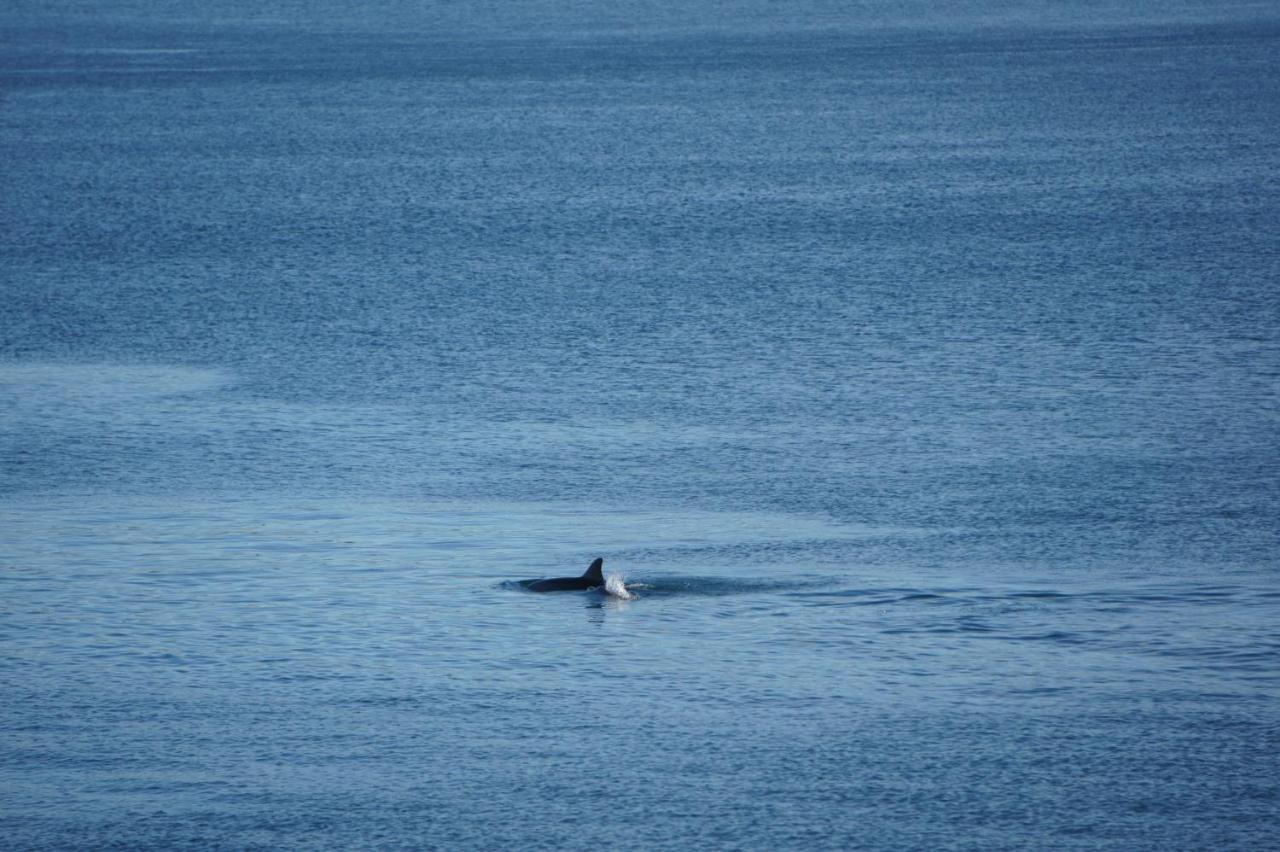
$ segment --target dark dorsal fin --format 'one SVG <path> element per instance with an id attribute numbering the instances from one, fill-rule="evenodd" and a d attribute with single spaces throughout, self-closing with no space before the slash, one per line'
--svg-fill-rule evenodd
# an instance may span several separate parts
<path id="1" fill-rule="evenodd" d="M 599 584 L 603 584 L 603 576 L 602 572 L 603 558 L 597 558 L 591 564 L 587 570 L 582 576 L 583 579 L 593 581 Z"/>

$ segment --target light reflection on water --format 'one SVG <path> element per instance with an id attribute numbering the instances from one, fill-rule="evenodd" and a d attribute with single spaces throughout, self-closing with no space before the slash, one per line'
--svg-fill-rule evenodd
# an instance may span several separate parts
<path id="1" fill-rule="evenodd" d="M 1265 707 L 1275 696 L 1279 599 L 1251 587 L 1170 582 L 1093 587 L 1063 578 L 1054 586 L 918 582 L 861 569 L 852 556 L 893 545 L 894 535 L 816 520 L 756 514 L 593 511 L 587 507 L 252 500 L 224 502 L 136 499 L 85 509 L 79 500 L 36 500 L 3 516 L 9 543 L 1 587 L 9 743 L 4 779 L 28 837 L 65 838 L 66 823 L 47 817 L 49 785 L 75 787 L 76 811 L 90 816 L 94 833 L 167 842 L 175 814 L 225 843 L 271 837 L 359 839 L 325 821 L 314 808 L 331 798 L 363 823 L 480 845 L 469 825 L 488 818 L 507 836 L 577 844 L 583 837 L 530 826 L 577 788 L 595 789 L 611 803 L 608 818 L 594 818 L 587 836 L 615 837 L 673 796 L 712 812 L 738 796 L 791 799 L 789 761 L 802 761 L 808 784 L 833 796 L 853 795 L 889 772 L 925 772 L 930 784 L 962 782 L 1008 802 L 1024 799 L 992 774 L 968 777 L 975 755 L 1012 761 L 1022 778 L 1045 784 L 1059 772 L 1017 749 L 1019 739 L 1075 742 L 1073 760 L 1100 771 L 1099 752 L 1079 745 L 1108 723 L 1107 747 L 1143 752 L 1152 736 L 1203 765 L 1201 741 L 1166 715 L 1227 700 L 1240 709 Z M 504 579 L 574 573 L 596 552 L 632 586 L 633 601 L 595 591 L 540 594 L 514 591 Z M 805 549 L 822 536 L 849 549 L 846 571 L 817 570 L 804 559 Z M 763 552 L 738 567 L 725 555 L 750 548 L 741 531 L 749 529 Z M 667 559 L 614 558 L 608 543 L 657 555 L 670 543 Z M 286 830 L 273 820 L 283 808 L 301 822 Z M 791 544 L 786 563 L 767 561 L 779 544 Z M 131 815 L 124 824 L 103 815 L 108 807 Z M 1119 728 L 1106 721 L 1121 706 L 1126 720 Z"/>
<path id="2" fill-rule="evenodd" d="M 653 4 L 378 4 L 375 10 L 273 8 L 215 0 L 159 22 L 151 9 L 8 9 L 20 47 L 0 52 L 5 168 L 0 254 L 0 843 L 19 848 L 1273 848 L 1276 844 L 1277 558 L 1280 326 L 1275 290 L 1276 24 L 1256 7 L 1118 3 L 994 10 L 987 4 L 859 4 L 852 10 L 747 1 L 732 21 L 717 4 L 687 3 L 659 23 L 622 27 Z M 578 574 L 597 555 L 635 596 L 527 593 L 510 580 Z"/>

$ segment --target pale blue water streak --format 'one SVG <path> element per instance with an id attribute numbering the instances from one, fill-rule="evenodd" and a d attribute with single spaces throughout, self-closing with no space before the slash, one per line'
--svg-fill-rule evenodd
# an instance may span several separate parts
<path id="1" fill-rule="evenodd" d="M 1277 250 L 1280 20 L 1265 6 L 1097 4 L 1048 10 L 1016 4 L 741 5 L 730 18 L 711 4 L 528 4 L 490 10 L 387 2 L 363 11 L 218 3 L 8 9 L 0 51 L 0 348 L 0 844 L 7 848 L 1262 848 L 1277 845 L 1280 651 Z M 521 592 L 509 580 L 580 573 L 599 554 L 636 597 Z"/>

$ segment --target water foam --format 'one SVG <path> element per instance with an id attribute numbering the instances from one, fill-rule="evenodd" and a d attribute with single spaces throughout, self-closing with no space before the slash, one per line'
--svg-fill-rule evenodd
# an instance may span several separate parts
<path id="1" fill-rule="evenodd" d="M 606 593 L 623 600 L 632 600 L 635 596 L 626 588 L 623 576 L 616 574 L 606 575 L 605 588 Z"/>

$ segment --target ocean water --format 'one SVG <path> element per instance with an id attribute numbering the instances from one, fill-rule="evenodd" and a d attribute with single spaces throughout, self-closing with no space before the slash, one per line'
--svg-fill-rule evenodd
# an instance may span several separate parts
<path id="1" fill-rule="evenodd" d="M 1262 849 L 1280 846 L 1280 16 L 1271 3 L 688 3 L 419 4 L 58 2 L 0 9 L 0 848 L 314 849 Z M 528 593 L 513 580 L 579 574 L 601 555 L 614 592 Z"/>

